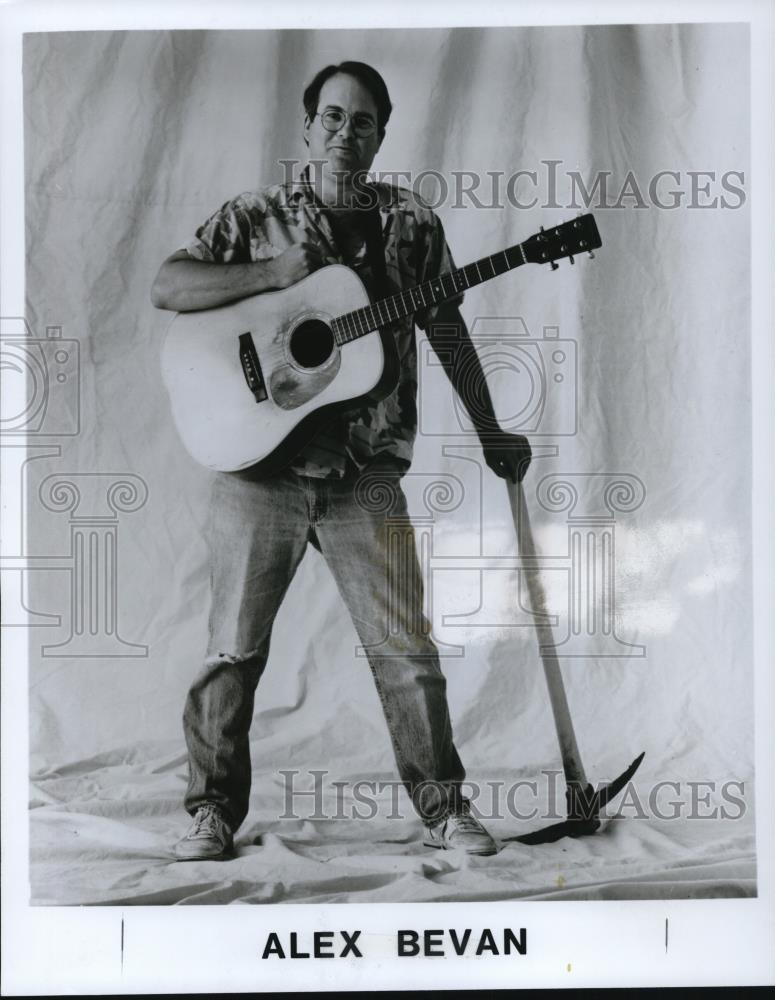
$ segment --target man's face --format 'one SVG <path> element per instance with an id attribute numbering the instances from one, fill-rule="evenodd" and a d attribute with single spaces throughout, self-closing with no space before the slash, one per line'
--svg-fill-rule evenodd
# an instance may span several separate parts
<path id="1" fill-rule="evenodd" d="M 310 159 L 329 161 L 323 170 L 334 172 L 345 180 L 350 176 L 369 169 L 381 144 L 376 127 L 371 135 L 364 137 L 356 136 L 351 115 L 369 115 L 377 126 L 378 119 L 376 103 L 368 90 L 354 77 L 338 73 L 327 80 L 321 89 L 315 118 L 311 122 L 308 116 L 305 117 L 304 134 L 309 146 Z M 322 113 L 331 108 L 339 109 L 348 115 L 342 127 L 335 132 L 325 130 L 321 120 Z"/>

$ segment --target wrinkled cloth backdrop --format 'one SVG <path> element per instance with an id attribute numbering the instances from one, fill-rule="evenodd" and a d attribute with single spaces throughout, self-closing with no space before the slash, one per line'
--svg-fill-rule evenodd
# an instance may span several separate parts
<path id="1" fill-rule="evenodd" d="M 50 374 L 47 423 L 35 434 L 26 472 L 27 550 L 50 568 L 29 573 L 31 610 L 60 617 L 31 630 L 32 899 L 39 903 L 426 900 L 734 895 L 754 893 L 752 679 L 750 634 L 749 203 L 719 186 L 722 173 L 748 171 L 748 35 L 742 25 L 465 30 L 67 33 L 26 36 L 24 53 L 28 320 Z M 224 201 L 245 190 L 284 179 L 279 159 L 303 160 L 301 92 L 318 67 L 350 57 L 372 63 L 385 75 L 395 110 L 374 170 L 436 170 L 452 185 L 454 170 L 481 174 L 480 201 L 491 203 L 489 172 L 537 171 L 512 190 L 527 208 L 455 207 L 453 189 L 437 209 L 459 266 L 572 216 L 570 172 L 608 171 L 608 204 L 614 204 L 630 170 L 643 194 L 594 211 L 605 243 L 596 260 L 516 271 L 469 292 L 462 310 L 475 337 L 477 317 L 499 318 L 481 345 L 501 417 L 532 413 L 535 374 L 544 364 L 546 405 L 530 435 L 536 451 L 526 490 L 558 637 L 569 633 L 569 573 L 585 573 L 584 546 L 570 553 L 569 530 L 615 533 L 615 639 L 577 607 L 576 656 L 562 660 L 580 746 L 592 782 L 612 778 L 643 749 L 647 756 L 619 812 L 595 838 L 530 847 L 511 840 L 552 820 L 518 818 L 501 795 L 502 816 L 485 822 L 505 844 L 496 858 L 470 860 L 427 850 L 404 792 L 397 801 L 404 820 L 388 819 L 390 790 L 382 792 L 377 819 L 336 819 L 331 782 L 396 778 L 387 730 L 357 637 L 322 558 L 310 548 L 277 619 L 267 673 L 260 684 L 252 734 L 254 781 L 250 811 L 230 863 L 176 864 L 170 849 L 189 821 L 181 806 L 187 771 L 181 723 L 183 699 L 203 656 L 209 599 L 204 522 L 210 475 L 185 454 L 173 427 L 158 365 L 168 315 L 151 308 L 148 292 L 158 267 Z M 421 336 L 420 432 L 406 489 L 424 547 L 435 635 L 448 655 L 443 658 L 456 741 L 471 779 L 483 782 L 537 781 L 510 800 L 525 814 L 544 805 L 560 760 L 533 629 L 518 604 L 517 573 L 486 561 L 516 553 L 507 495 L 460 427 L 451 389 Z M 314 819 L 311 798 L 296 799 L 297 818 L 284 819 L 283 770 L 295 770 L 297 790 L 312 788 L 311 769 L 324 770 L 328 819 Z M 690 208 L 690 171 L 716 171 L 702 205 L 726 193 L 728 207 Z M 74 394 L 71 344 L 62 384 L 48 326 L 79 346 L 78 396 Z M 573 510 L 538 485 L 553 474 L 581 491 Z M 685 203 L 674 210 L 654 206 L 648 180 L 665 169 L 658 196 L 680 187 Z M 117 631 L 111 632 L 111 592 L 96 577 L 115 580 Z M 521 360 L 519 376 L 498 363 L 498 352 Z M 564 343 L 561 359 L 543 328 L 553 328 Z M 478 805 L 486 818 L 492 797 L 484 785 Z M 428 177 L 420 189 L 432 201 L 440 191 Z M 559 161 L 552 202 L 548 160 Z M 340 810 L 361 809 L 347 789 Z M 533 346 L 513 342 L 526 329 Z"/>

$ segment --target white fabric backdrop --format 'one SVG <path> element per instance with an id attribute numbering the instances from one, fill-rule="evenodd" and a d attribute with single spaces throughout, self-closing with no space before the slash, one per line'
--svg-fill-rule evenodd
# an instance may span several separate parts
<path id="1" fill-rule="evenodd" d="M 716 171 L 711 195 L 721 196 L 720 175 L 748 169 L 748 38 L 742 25 L 394 31 L 61 33 L 27 36 L 24 63 L 27 194 L 28 318 L 35 337 L 54 324 L 80 343 L 80 433 L 56 440 L 62 453 L 27 463 L 28 554 L 65 557 L 71 549 L 67 511 L 40 502 L 44 479 L 96 473 L 140 477 L 148 488 L 145 505 L 116 519 L 118 630 L 124 641 L 148 646 L 146 657 L 37 655 L 42 645 L 66 641 L 71 629 L 71 575 L 64 568 L 29 574 L 32 609 L 62 616 L 61 627 L 32 630 L 31 747 L 35 812 L 33 889 L 39 901 L 438 898 L 586 894 L 686 894 L 752 891 L 752 673 L 750 643 L 749 211 L 727 192 L 730 208 L 688 208 L 692 171 Z M 497 888 L 434 856 L 431 879 L 415 821 L 389 831 L 404 853 L 378 865 L 371 827 L 336 825 L 370 876 L 349 881 L 348 868 L 319 865 L 341 851 L 327 824 L 277 823 L 281 768 L 330 768 L 332 778 L 394 776 L 387 732 L 365 660 L 355 657 L 356 635 L 321 557 L 310 549 L 276 622 L 269 667 L 259 687 L 253 733 L 255 776 L 252 813 L 241 833 L 246 885 L 203 897 L 197 867 L 170 866 L 168 848 L 181 829 L 185 760 L 179 715 L 204 647 L 208 596 L 204 520 L 209 475 L 184 454 L 171 422 L 157 360 L 168 316 L 151 308 L 148 291 L 159 264 L 223 201 L 246 189 L 283 179 L 279 159 L 303 159 L 301 93 L 318 67 L 350 57 L 374 64 L 386 79 L 396 109 L 374 169 L 451 172 L 537 170 L 538 186 L 517 188 L 531 209 L 454 207 L 451 197 L 437 208 L 459 265 L 571 216 L 569 171 L 608 171 L 612 203 L 631 169 L 647 204 L 594 209 L 605 244 L 595 260 L 559 270 L 525 268 L 469 292 L 462 310 L 471 328 L 479 317 L 521 317 L 534 339 L 550 326 L 578 344 L 578 433 L 571 437 L 532 436 L 533 446 L 556 445 L 556 455 L 536 457 L 526 486 L 539 546 L 547 557 L 566 551 L 567 515 L 540 508 L 534 488 L 548 474 L 626 473 L 639 478 L 647 492 L 640 508 L 616 516 L 616 629 L 623 641 L 646 646 L 643 658 L 601 658 L 596 638 L 564 667 L 578 736 L 592 781 L 611 777 L 645 749 L 637 786 L 645 797 L 655 781 L 746 781 L 746 816 L 737 822 L 613 824 L 617 835 L 567 846 L 566 869 L 578 860 L 576 888 L 546 881 L 559 849 L 510 846 L 498 856 Z M 560 766 L 533 630 L 513 625 L 517 593 L 515 573 L 489 573 L 483 592 L 463 557 L 515 551 L 505 489 L 488 471 L 441 449 L 460 442 L 451 390 L 437 368 L 421 371 L 421 395 L 434 424 L 422 424 L 407 489 L 415 516 L 428 517 L 421 490 L 435 477 L 457 475 L 465 490 L 458 508 L 433 515 L 433 557 L 449 556 L 453 572 L 433 572 L 433 625 L 440 642 L 465 644 L 465 657 L 443 659 L 457 745 L 472 778 L 510 780 Z M 684 208 L 661 210 L 648 200 L 648 181 L 660 169 L 681 172 L 674 186 L 684 189 Z M 567 577 L 546 572 L 552 607 L 567 628 Z M 497 408 L 504 417 L 514 410 L 514 379 L 492 379 Z M 501 838 L 521 834 L 530 826 L 508 816 L 489 824 Z M 546 160 L 559 160 L 555 204 L 549 202 Z M 444 624 L 443 616 L 476 612 L 467 626 Z M 610 888 L 637 875 L 648 887 Z"/>

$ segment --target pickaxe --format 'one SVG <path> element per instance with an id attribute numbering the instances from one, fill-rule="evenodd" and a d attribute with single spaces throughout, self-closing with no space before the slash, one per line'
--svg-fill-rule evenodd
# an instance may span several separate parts
<path id="1" fill-rule="evenodd" d="M 566 784 L 567 820 L 530 834 L 508 839 L 530 844 L 552 842 L 566 836 L 576 837 L 594 833 L 600 826 L 599 813 L 625 786 L 635 773 L 644 757 L 642 752 L 618 778 L 596 790 L 588 782 L 577 743 L 553 636 L 546 608 L 546 600 L 522 485 L 506 480 L 513 519 L 520 549 L 521 563 L 527 583 L 528 593 L 560 748 Z"/>

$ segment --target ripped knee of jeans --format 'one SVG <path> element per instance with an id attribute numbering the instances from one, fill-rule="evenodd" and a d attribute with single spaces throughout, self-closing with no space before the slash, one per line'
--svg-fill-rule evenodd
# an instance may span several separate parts
<path id="1" fill-rule="evenodd" d="M 254 660 L 262 655 L 264 647 L 258 647 L 243 653 L 239 652 L 233 653 L 219 651 L 206 657 L 205 662 L 205 667 L 212 667 L 222 665 L 235 665 Z"/>

